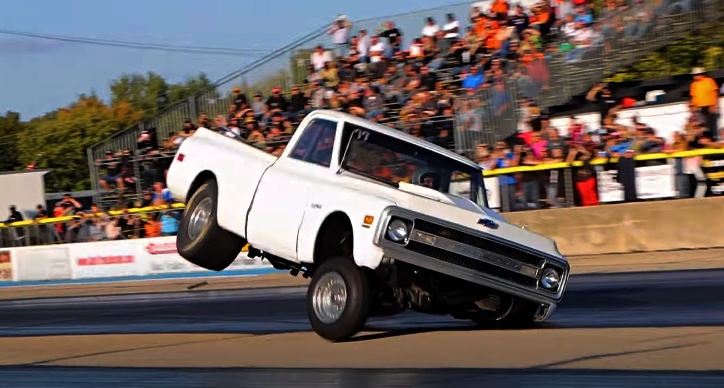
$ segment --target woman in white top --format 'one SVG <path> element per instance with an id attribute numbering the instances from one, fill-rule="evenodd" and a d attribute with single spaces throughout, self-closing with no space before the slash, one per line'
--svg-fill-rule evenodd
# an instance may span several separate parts
<path id="1" fill-rule="evenodd" d="M 428 17 L 426 20 L 426 23 L 421 32 L 422 36 L 427 37 L 434 37 L 439 30 L 440 32 L 440 26 L 436 23 L 432 17 Z"/>
<path id="2" fill-rule="evenodd" d="M 452 13 L 447 13 L 447 22 L 443 28 L 445 34 L 444 38 L 453 40 L 459 38 L 460 34 L 460 24 L 459 22 Z"/>

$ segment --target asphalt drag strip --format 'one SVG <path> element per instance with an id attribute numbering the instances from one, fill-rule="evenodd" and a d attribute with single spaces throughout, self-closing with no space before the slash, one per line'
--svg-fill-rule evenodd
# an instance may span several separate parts
<path id="1" fill-rule="evenodd" d="M 487 386 L 520 387 L 548 385 L 563 387 L 724 387 L 724 361 L 720 358 L 724 343 L 724 270 L 584 275 L 572 276 L 567 294 L 551 320 L 537 329 L 520 331 L 479 331 L 468 322 L 413 313 L 369 320 L 366 331 L 348 343 L 330 344 L 311 334 L 304 309 L 304 288 L 204 291 L 143 295 L 126 295 L 0 302 L 0 373 L 4 385 L 22 387 L 175 386 L 179 387 L 240 386 L 388 387 Z"/>

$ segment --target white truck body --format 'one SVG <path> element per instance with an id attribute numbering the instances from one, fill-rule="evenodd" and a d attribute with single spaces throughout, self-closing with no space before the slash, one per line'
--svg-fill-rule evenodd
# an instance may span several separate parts
<path id="1" fill-rule="evenodd" d="M 461 268 L 453 269 L 448 263 L 445 268 L 439 268 L 434 264 L 414 263 L 433 270 L 449 270 L 448 274 L 532 299 L 553 307 L 561 299 L 569 271 L 567 262 L 551 239 L 509 223 L 499 214 L 466 198 L 411 184 L 400 183 L 397 188 L 342 169 L 339 162 L 345 155 L 342 132 L 347 123 L 418 147 L 482 173 L 475 163 L 459 155 L 391 128 L 339 112 L 315 111 L 306 117 L 280 157 L 276 157 L 243 142 L 206 129 L 200 129 L 181 145 L 167 175 L 168 187 L 176 199 L 187 200 L 200 181 L 213 177 L 218 184 L 217 219 L 219 227 L 245 239 L 250 246 L 284 260 L 305 265 L 314 264 L 316 244 L 320 244 L 319 235 L 324 223 L 332 214 L 341 213 L 349 218 L 353 231 L 353 258 L 357 266 L 375 269 L 393 253 L 399 260 L 405 253 L 385 242 L 383 237 L 389 212 L 423 216 L 460 230 L 494 240 L 544 258 L 546 262 L 555 263 L 562 269 L 560 284 L 556 293 L 546 293 L 536 289 L 521 291 L 507 282 Z M 290 157 L 310 123 L 320 119 L 337 123 L 329 167 Z M 519 270 L 520 265 L 496 254 L 493 264 Z M 481 220 L 493 220 L 495 227 L 481 226 Z"/>

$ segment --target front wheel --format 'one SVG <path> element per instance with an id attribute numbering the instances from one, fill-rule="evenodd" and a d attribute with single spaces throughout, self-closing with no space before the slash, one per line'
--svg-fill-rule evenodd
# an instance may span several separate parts
<path id="1" fill-rule="evenodd" d="M 183 258 L 196 265 L 209 270 L 220 271 L 228 267 L 237 257 L 246 243 L 244 239 L 226 230 L 220 228 L 217 222 L 217 209 L 218 187 L 216 181 L 212 179 L 207 181 L 193 194 L 188 202 L 179 226 L 176 243 L 178 252 Z"/>
<path id="2" fill-rule="evenodd" d="M 307 292 L 307 310 L 308 318 L 313 329 L 319 336 L 331 341 L 342 341 L 350 338 L 356 334 L 363 328 L 368 316 L 370 296 L 370 286 L 366 275 L 363 270 L 348 258 L 333 258 L 323 263 L 315 272 Z"/>

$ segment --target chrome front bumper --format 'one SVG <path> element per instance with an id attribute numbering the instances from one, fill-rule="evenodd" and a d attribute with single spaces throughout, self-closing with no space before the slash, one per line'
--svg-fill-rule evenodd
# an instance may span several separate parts
<path id="1" fill-rule="evenodd" d="M 428 238 L 427 233 L 416 232 L 414 224 L 410 232 L 410 239 L 403 244 L 390 241 L 385 238 L 386 228 L 392 216 L 412 221 L 418 219 L 437 224 L 470 235 L 492 240 L 495 238 L 465 227 L 442 220 L 395 207 L 389 207 L 383 214 L 375 236 L 375 244 L 383 250 L 385 259 L 392 259 L 487 287 L 541 304 L 541 310 L 536 320 L 543 321 L 549 317 L 564 294 L 570 270 L 568 264 L 540 255 L 544 264 L 539 267 L 512 259 L 443 237 L 437 235 L 433 244 L 436 249 L 443 249 L 451 253 L 465 257 L 468 262 L 490 269 L 495 269 L 494 273 L 510 275 L 529 280 L 532 285 L 526 286 L 490 273 L 490 271 L 472 269 L 434 257 L 409 250 L 407 244 Z M 542 270 L 548 263 L 564 270 L 556 293 L 538 287 Z M 512 248 L 519 249 L 524 248 L 513 246 Z M 506 241 L 507 246 L 512 243 Z"/>

